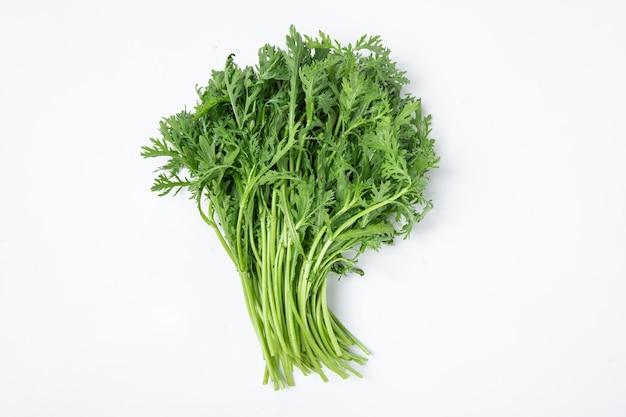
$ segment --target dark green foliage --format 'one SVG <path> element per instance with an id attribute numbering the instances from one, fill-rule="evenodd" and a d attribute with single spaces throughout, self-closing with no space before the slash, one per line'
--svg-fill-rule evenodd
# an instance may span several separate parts
<path id="1" fill-rule="evenodd" d="M 241 276 L 246 303 L 266 361 L 266 376 L 279 388 L 293 384 L 292 371 L 295 366 L 307 374 L 314 370 L 325 380 L 324 367 L 346 378 L 349 372 L 358 375 L 349 362 L 363 363 L 365 358 L 349 350 L 354 344 L 367 355 L 367 351 L 327 308 L 326 285 L 328 274 L 364 273 L 356 265 L 358 256 L 368 248 L 379 249 L 382 243 L 390 244 L 398 234 L 407 238 L 412 228 L 432 206 L 423 196 L 427 181 L 426 173 L 438 163 L 430 133 L 430 116 L 423 116 L 420 100 L 401 92 L 409 79 L 398 69 L 378 36 L 363 36 L 354 45 L 342 46 L 320 31 L 319 38 L 302 37 L 292 26 L 285 51 L 267 44 L 259 50 L 259 66 L 240 68 L 230 55 L 222 71 L 214 71 L 206 87 L 196 89 L 200 100 L 193 111 L 183 111 L 160 122 L 161 137 L 142 149 L 144 157 L 166 157 L 152 189 L 162 195 L 187 189 L 196 203 L 203 219 L 214 229 Z"/>

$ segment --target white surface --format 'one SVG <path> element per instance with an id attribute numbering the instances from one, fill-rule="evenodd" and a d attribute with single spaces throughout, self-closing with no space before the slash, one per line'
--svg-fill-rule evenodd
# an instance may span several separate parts
<path id="1" fill-rule="evenodd" d="M 341 415 L 448 416 L 626 416 L 626 128 L 626 33 L 621 2 L 472 2 L 312 2 L 129 2 L 12 2 L 0 5 L 0 399 L 1 417 L 62 416 L 337 416 Z M 297 377 L 297 388 L 276 392 L 261 383 L 263 365 L 235 272 L 212 233 L 185 198 L 159 198 L 149 191 L 154 164 L 139 157 L 140 147 L 156 134 L 159 119 L 195 103 L 194 85 L 206 83 L 211 68 L 221 68 L 228 53 L 236 53 L 239 64 L 253 64 L 257 49 L 264 42 L 282 45 L 291 22 L 303 33 L 315 34 L 318 28 L 347 43 L 365 33 L 380 34 L 412 81 L 411 90 L 432 114 L 441 168 L 433 174 L 429 194 L 436 206 L 409 240 L 363 257 L 364 278 L 352 277 L 332 286 L 331 300 L 341 318 L 374 352 L 362 378 L 323 383 L 316 377 Z"/>

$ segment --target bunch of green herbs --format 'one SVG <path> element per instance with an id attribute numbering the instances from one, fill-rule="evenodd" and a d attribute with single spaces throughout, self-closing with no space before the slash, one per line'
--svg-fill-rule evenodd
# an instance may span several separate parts
<path id="1" fill-rule="evenodd" d="M 422 114 L 421 100 L 402 92 L 409 79 L 398 69 L 378 36 L 364 36 L 346 47 L 320 31 L 318 38 L 302 36 L 291 26 L 284 50 L 267 44 L 260 48 L 258 66 L 240 68 L 229 55 L 223 70 L 213 71 L 207 86 L 197 89 L 199 100 L 193 111 L 184 110 L 160 122 L 160 136 L 141 149 L 144 157 L 164 157 L 168 161 L 160 167 L 152 189 L 163 195 L 185 189 L 194 201 L 203 220 L 213 229 L 239 273 L 249 315 L 259 340 L 265 362 L 264 383 L 271 381 L 276 389 L 294 384 L 294 367 L 306 374 L 316 372 L 326 381 L 325 368 L 345 378 L 350 374 L 361 376 L 353 365 L 364 363 L 369 352 L 334 315 L 327 304 L 327 282 L 329 275 L 364 274 L 357 266 L 357 258 L 368 248 L 378 250 L 382 244 L 391 244 L 396 236 L 406 236 L 432 206 L 424 197 L 428 171 L 438 163 L 430 133 L 430 117 Z"/>

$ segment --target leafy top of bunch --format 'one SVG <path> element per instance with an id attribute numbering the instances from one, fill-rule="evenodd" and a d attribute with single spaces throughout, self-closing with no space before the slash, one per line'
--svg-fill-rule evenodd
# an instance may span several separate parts
<path id="1" fill-rule="evenodd" d="M 187 189 L 199 205 L 208 199 L 230 256 L 239 259 L 235 253 L 243 250 L 242 239 L 255 239 L 246 232 L 259 226 L 264 213 L 281 216 L 301 253 L 310 255 L 321 239 L 353 246 L 359 254 L 366 248 L 378 248 L 381 243 L 391 243 L 396 235 L 406 236 L 432 205 L 423 195 L 427 182 L 426 173 L 438 163 L 430 133 L 430 117 L 422 114 L 421 100 L 402 92 L 408 81 L 405 72 L 398 70 L 379 36 L 363 36 L 353 44 L 343 45 L 321 32 L 316 38 L 301 35 L 291 26 L 284 50 L 267 44 L 259 49 L 257 66 L 239 67 L 229 55 L 223 69 L 214 71 L 207 85 L 197 88 L 198 102 L 192 111 L 186 110 L 160 121 L 160 138 L 152 138 L 150 146 L 143 147 L 143 157 L 164 157 L 168 160 L 159 170 L 153 189 L 162 195 Z M 343 258 L 331 268 L 336 272 L 359 271 L 349 259 Z"/>

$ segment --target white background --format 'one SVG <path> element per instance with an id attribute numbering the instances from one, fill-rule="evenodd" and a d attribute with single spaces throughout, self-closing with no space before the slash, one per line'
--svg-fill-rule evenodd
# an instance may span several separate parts
<path id="1" fill-rule="evenodd" d="M 196 1 L 99 1 L 6 1 L 0 9 L 0 417 L 64 416 L 422 416 L 626 416 L 626 76 L 626 33 L 620 1 L 462 2 L 336 1 Z M 149 191 L 156 162 L 140 159 L 140 147 L 157 133 L 159 119 L 195 104 L 195 84 L 203 85 L 231 52 L 241 65 L 254 64 L 257 50 L 264 42 L 282 46 L 291 23 L 302 33 L 314 35 L 320 29 L 345 43 L 366 34 L 379 34 L 412 81 L 408 91 L 422 98 L 426 111 L 431 113 L 441 168 L 433 173 L 428 195 L 436 205 L 407 241 L 361 257 L 366 277 L 351 277 L 331 285 L 331 303 L 340 319 L 374 351 L 361 379 L 334 379 L 325 385 L 317 376 L 297 376 L 295 388 L 277 392 L 261 384 L 263 364 L 234 267 L 186 197 L 160 198 Z"/>

